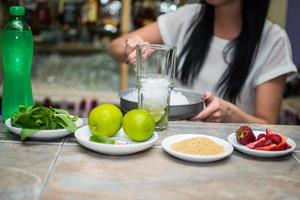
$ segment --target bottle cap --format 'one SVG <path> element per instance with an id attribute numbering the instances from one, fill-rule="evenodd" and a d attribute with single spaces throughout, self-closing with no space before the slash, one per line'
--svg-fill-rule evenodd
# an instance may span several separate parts
<path id="1" fill-rule="evenodd" d="M 25 13 L 25 8 L 21 6 L 11 6 L 9 9 L 9 14 L 13 16 L 23 16 Z"/>

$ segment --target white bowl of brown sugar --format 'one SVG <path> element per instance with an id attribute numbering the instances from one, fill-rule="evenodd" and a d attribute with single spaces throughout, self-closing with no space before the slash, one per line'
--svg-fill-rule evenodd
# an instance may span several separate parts
<path id="1" fill-rule="evenodd" d="M 219 160 L 224 158 L 230 155 L 233 151 L 233 146 L 228 142 L 223 139 L 217 137 L 205 135 L 195 134 L 178 134 L 180 135 L 175 135 L 167 137 L 162 142 L 162 146 L 165 151 L 171 155 L 182 160 L 194 162 L 211 162 Z"/>

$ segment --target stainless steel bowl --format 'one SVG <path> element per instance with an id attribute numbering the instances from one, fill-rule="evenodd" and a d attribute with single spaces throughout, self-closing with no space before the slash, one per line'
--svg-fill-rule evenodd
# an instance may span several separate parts
<path id="1" fill-rule="evenodd" d="M 194 116 L 200 112 L 203 108 L 203 100 L 201 100 L 201 94 L 196 92 L 185 89 L 175 88 L 172 90 L 179 92 L 180 92 L 188 99 L 189 103 L 190 104 L 184 105 L 170 105 L 169 112 L 170 110 L 169 116 L 169 120 L 177 120 L 190 118 Z M 136 102 L 123 98 L 128 94 L 136 91 L 136 88 L 129 88 L 119 92 L 121 110 L 125 113 L 132 109 L 137 108 L 137 102 Z"/>

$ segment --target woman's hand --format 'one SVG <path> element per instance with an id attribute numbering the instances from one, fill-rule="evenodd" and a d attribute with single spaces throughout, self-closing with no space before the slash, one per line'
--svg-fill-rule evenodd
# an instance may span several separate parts
<path id="1" fill-rule="evenodd" d="M 235 105 L 229 102 L 212 95 L 212 92 L 205 92 L 204 98 L 206 104 L 206 108 L 196 116 L 190 119 L 196 121 L 222 122 L 234 122 L 253 123 L 266 124 L 270 123 L 275 124 L 279 115 L 281 102 L 284 89 L 284 85 L 286 80 L 286 75 L 282 75 L 269 81 L 259 85 L 256 88 L 256 95 L 255 106 L 253 115 L 247 113 L 242 110 Z"/>
<path id="2" fill-rule="evenodd" d="M 207 91 L 204 95 L 204 103 L 205 105 L 203 110 L 196 116 L 190 119 L 193 121 L 198 121 L 217 122 L 226 122 L 230 116 L 230 103 L 222 99 L 215 96 L 213 96 L 211 92 Z"/>
<path id="3" fill-rule="evenodd" d="M 149 42 L 144 41 L 141 37 L 137 36 L 132 36 L 134 37 L 131 37 L 126 40 L 125 53 L 127 58 L 126 60 L 127 62 L 135 65 L 136 63 L 136 46 L 140 44 L 149 44 Z"/>
<path id="4" fill-rule="evenodd" d="M 108 53 L 117 61 L 120 62 L 124 62 L 135 63 L 135 53 L 134 51 L 137 45 L 146 41 L 148 42 L 146 43 L 157 44 L 163 44 L 163 42 L 160 33 L 159 27 L 157 22 L 154 22 L 135 31 L 126 34 L 113 40 L 110 44 Z"/>

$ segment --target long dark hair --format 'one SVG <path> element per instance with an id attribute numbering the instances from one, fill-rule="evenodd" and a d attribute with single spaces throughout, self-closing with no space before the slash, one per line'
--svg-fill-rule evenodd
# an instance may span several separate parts
<path id="1" fill-rule="evenodd" d="M 223 49 L 223 58 L 229 65 L 216 86 L 220 96 L 229 101 L 236 102 L 242 88 L 251 69 L 254 59 L 255 61 L 256 54 L 262 33 L 265 22 L 270 0 L 241 0 L 241 7 L 242 25 L 240 34 Z M 178 79 L 185 85 L 191 85 L 198 76 L 207 56 L 214 33 L 214 6 L 210 5 L 205 2 L 202 2 L 202 6 L 198 16 L 192 25 L 193 27 L 189 38 L 184 46 L 179 56 L 179 60 L 183 57 L 185 57 L 181 69 L 178 69 L 176 74 Z M 232 52 L 229 61 L 228 58 L 228 52 Z"/>

